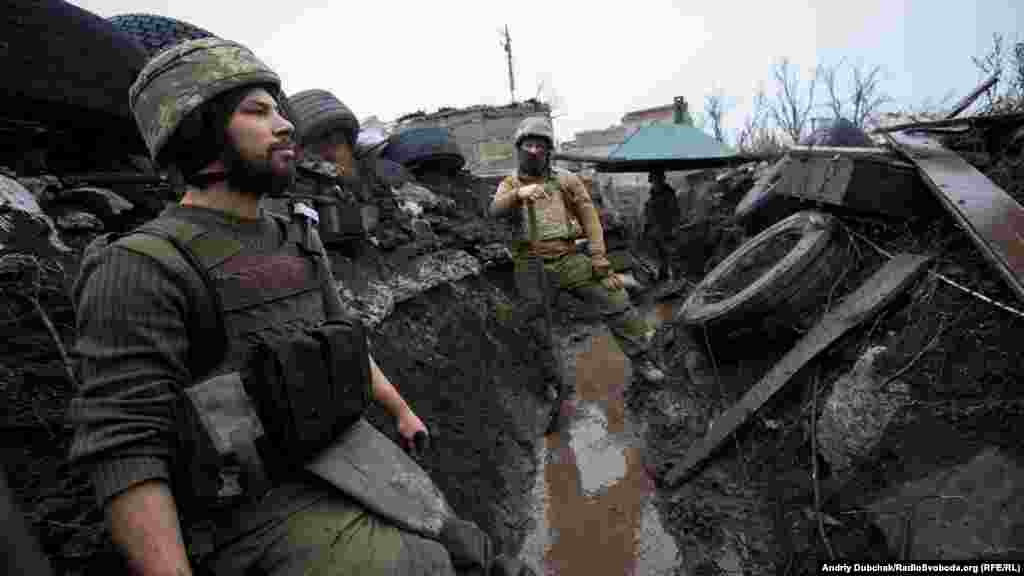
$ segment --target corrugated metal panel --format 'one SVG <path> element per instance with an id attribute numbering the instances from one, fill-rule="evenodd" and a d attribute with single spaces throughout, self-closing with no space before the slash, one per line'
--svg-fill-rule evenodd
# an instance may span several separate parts
<path id="1" fill-rule="evenodd" d="M 658 160 L 712 158 L 730 157 L 736 155 L 733 151 L 702 131 L 691 126 L 679 124 L 653 124 L 641 128 L 608 156 L 613 160 Z"/>

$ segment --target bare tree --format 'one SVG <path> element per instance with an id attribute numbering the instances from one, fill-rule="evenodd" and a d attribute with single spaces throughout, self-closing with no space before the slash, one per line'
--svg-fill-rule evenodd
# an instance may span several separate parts
<path id="1" fill-rule="evenodd" d="M 984 109 L 988 112 L 1009 112 L 1024 107 L 1024 43 L 1017 43 L 1012 51 L 1005 46 L 1003 35 L 994 32 L 992 45 L 983 57 L 971 57 L 974 64 L 984 75 L 989 76 L 999 73 L 999 78 L 993 86 L 987 91 L 987 103 Z M 1005 73 L 1009 67 L 1009 75 Z"/>
<path id="2" fill-rule="evenodd" d="M 719 143 L 725 143 L 725 137 L 723 121 L 724 117 L 728 110 L 728 106 L 725 95 L 721 89 L 716 89 L 710 94 L 705 97 L 705 109 L 704 114 L 711 129 L 712 134 Z"/>
<path id="3" fill-rule="evenodd" d="M 843 60 L 833 67 L 821 66 L 818 71 L 826 88 L 828 95 L 827 107 L 831 110 L 835 118 L 845 118 L 860 128 L 864 128 L 870 119 L 877 115 L 881 107 L 893 101 L 889 95 L 881 91 L 880 85 L 882 69 L 877 65 L 867 71 L 862 65 L 849 65 L 851 72 L 849 89 L 845 94 L 839 84 L 837 74 L 843 66 Z"/>
<path id="4" fill-rule="evenodd" d="M 805 99 L 800 96 L 803 88 L 797 69 L 788 58 L 782 58 L 773 65 L 772 73 L 776 86 L 775 99 L 768 101 L 768 109 L 771 117 L 779 128 L 795 143 L 799 141 L 804 132 L 809 116 L 814 104 L 817 81 L 817 75 L 813 74 L 807 85 L 807 95 Z"/>
<path id="5" fill-rule="evenodd" d="M 776 130 L 768 125 L 769 109 L 769 102 L 762 84 L 754 94 L 750 115 L 745 118 L 735 137 L 736 147 L 743 153 L 753 153 L 774 152 L 781 149 L 781 143 Z"/>
<path id="6" fill-rule="evenodd" d="M 749 152 L 753 150 L 755 140 L 766 115 L 767 101 L 763 86 L 761 86 L 755 93 L 752 104 L 751 111 L 744 120 L 736 135 L 735 139 L 738 149 L 743 152 Z"/>

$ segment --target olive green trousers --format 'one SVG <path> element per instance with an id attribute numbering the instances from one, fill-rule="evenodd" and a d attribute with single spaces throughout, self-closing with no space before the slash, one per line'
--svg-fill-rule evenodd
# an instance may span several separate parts
<path id="1" fill-rule="evenodd" d="M 203 568 L 216 575 L 275 576 L 425 576 L 429 575 L 456 576 L 449 553 L 439 542 L 400 529 L 374 515 L 358 504 L 338 492 L 323 491 L 318 497 L 284 517 L 252 530 L 215 552 L 203 562 Z"/>
<path id="2" fill-rule="evenodd" d="M 650 346 L 650 327 L 632 304 L 625 289 L 609 290 L 593 272 L 591 258 L 587 255 L 579 253 L 570 253 L 562 256 L 545 259 L 544 267 L 549 286 L 544 287 L 554 296 L 554 289 L 567 291 L 598 312 L 614 336 L 625 355 L 632 358 L 646 353 Z M 531 311 L 543 313 L 540 281 L 528 266 L 528 257 L 520 251 L 514 258 L 517 289 Z M 553 306 L 556 299 L 552 297 L 551 302 Z"/>

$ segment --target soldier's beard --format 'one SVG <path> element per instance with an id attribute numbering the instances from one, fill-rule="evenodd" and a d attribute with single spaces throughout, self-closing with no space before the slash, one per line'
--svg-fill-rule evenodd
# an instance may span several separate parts
<path id="1" fill-rule="evenodd" d="M 547 154 L 537 155 L 525 153 L 520 156 L 519 165 L 519 169 L 522 174 L 529 176 L 538 177 L 543 175 L 547 167 Z"/>
<path id="2" fill-rule="evenodd" d="M 273 149 L 269 149 L 264 157 L 256 160 L 249 160 L 243 157 L 235 145 L 230 142 L 227 144 L 224 162 L 226 167 L 226 181 L 231 188 L 245 194 L 253 195 L 259 198 L 281 196 L 294 183 L 295 175 L 294 165 L 284 173 L 274 171 L 272 160 Z"/>

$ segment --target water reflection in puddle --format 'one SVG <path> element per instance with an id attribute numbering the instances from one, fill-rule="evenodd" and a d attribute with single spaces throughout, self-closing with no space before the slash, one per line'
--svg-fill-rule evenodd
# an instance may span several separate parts
<path id="1" fill-rule="evenodd" d="M 609 333 L 604 329 L 578 350 L 575 360 L 576 394 L 569 424 L 561 433 L 548 436 L 541 449 L 540 460 L 543 466 L 534 488 L 536 528 L 528 535 L 521 554 L 541 575 L 617 574 L 642 576 L 675 574 L 681 560 L 674 540 L 664 531 L 653 503 L 654 485 L 643 469 L 639 436 L 624 407 L 624 391 L 630 377 L 628 362 Z M 655 322 L 666 319 L 672 312 L 661 306 L 648 317 Z"/>

